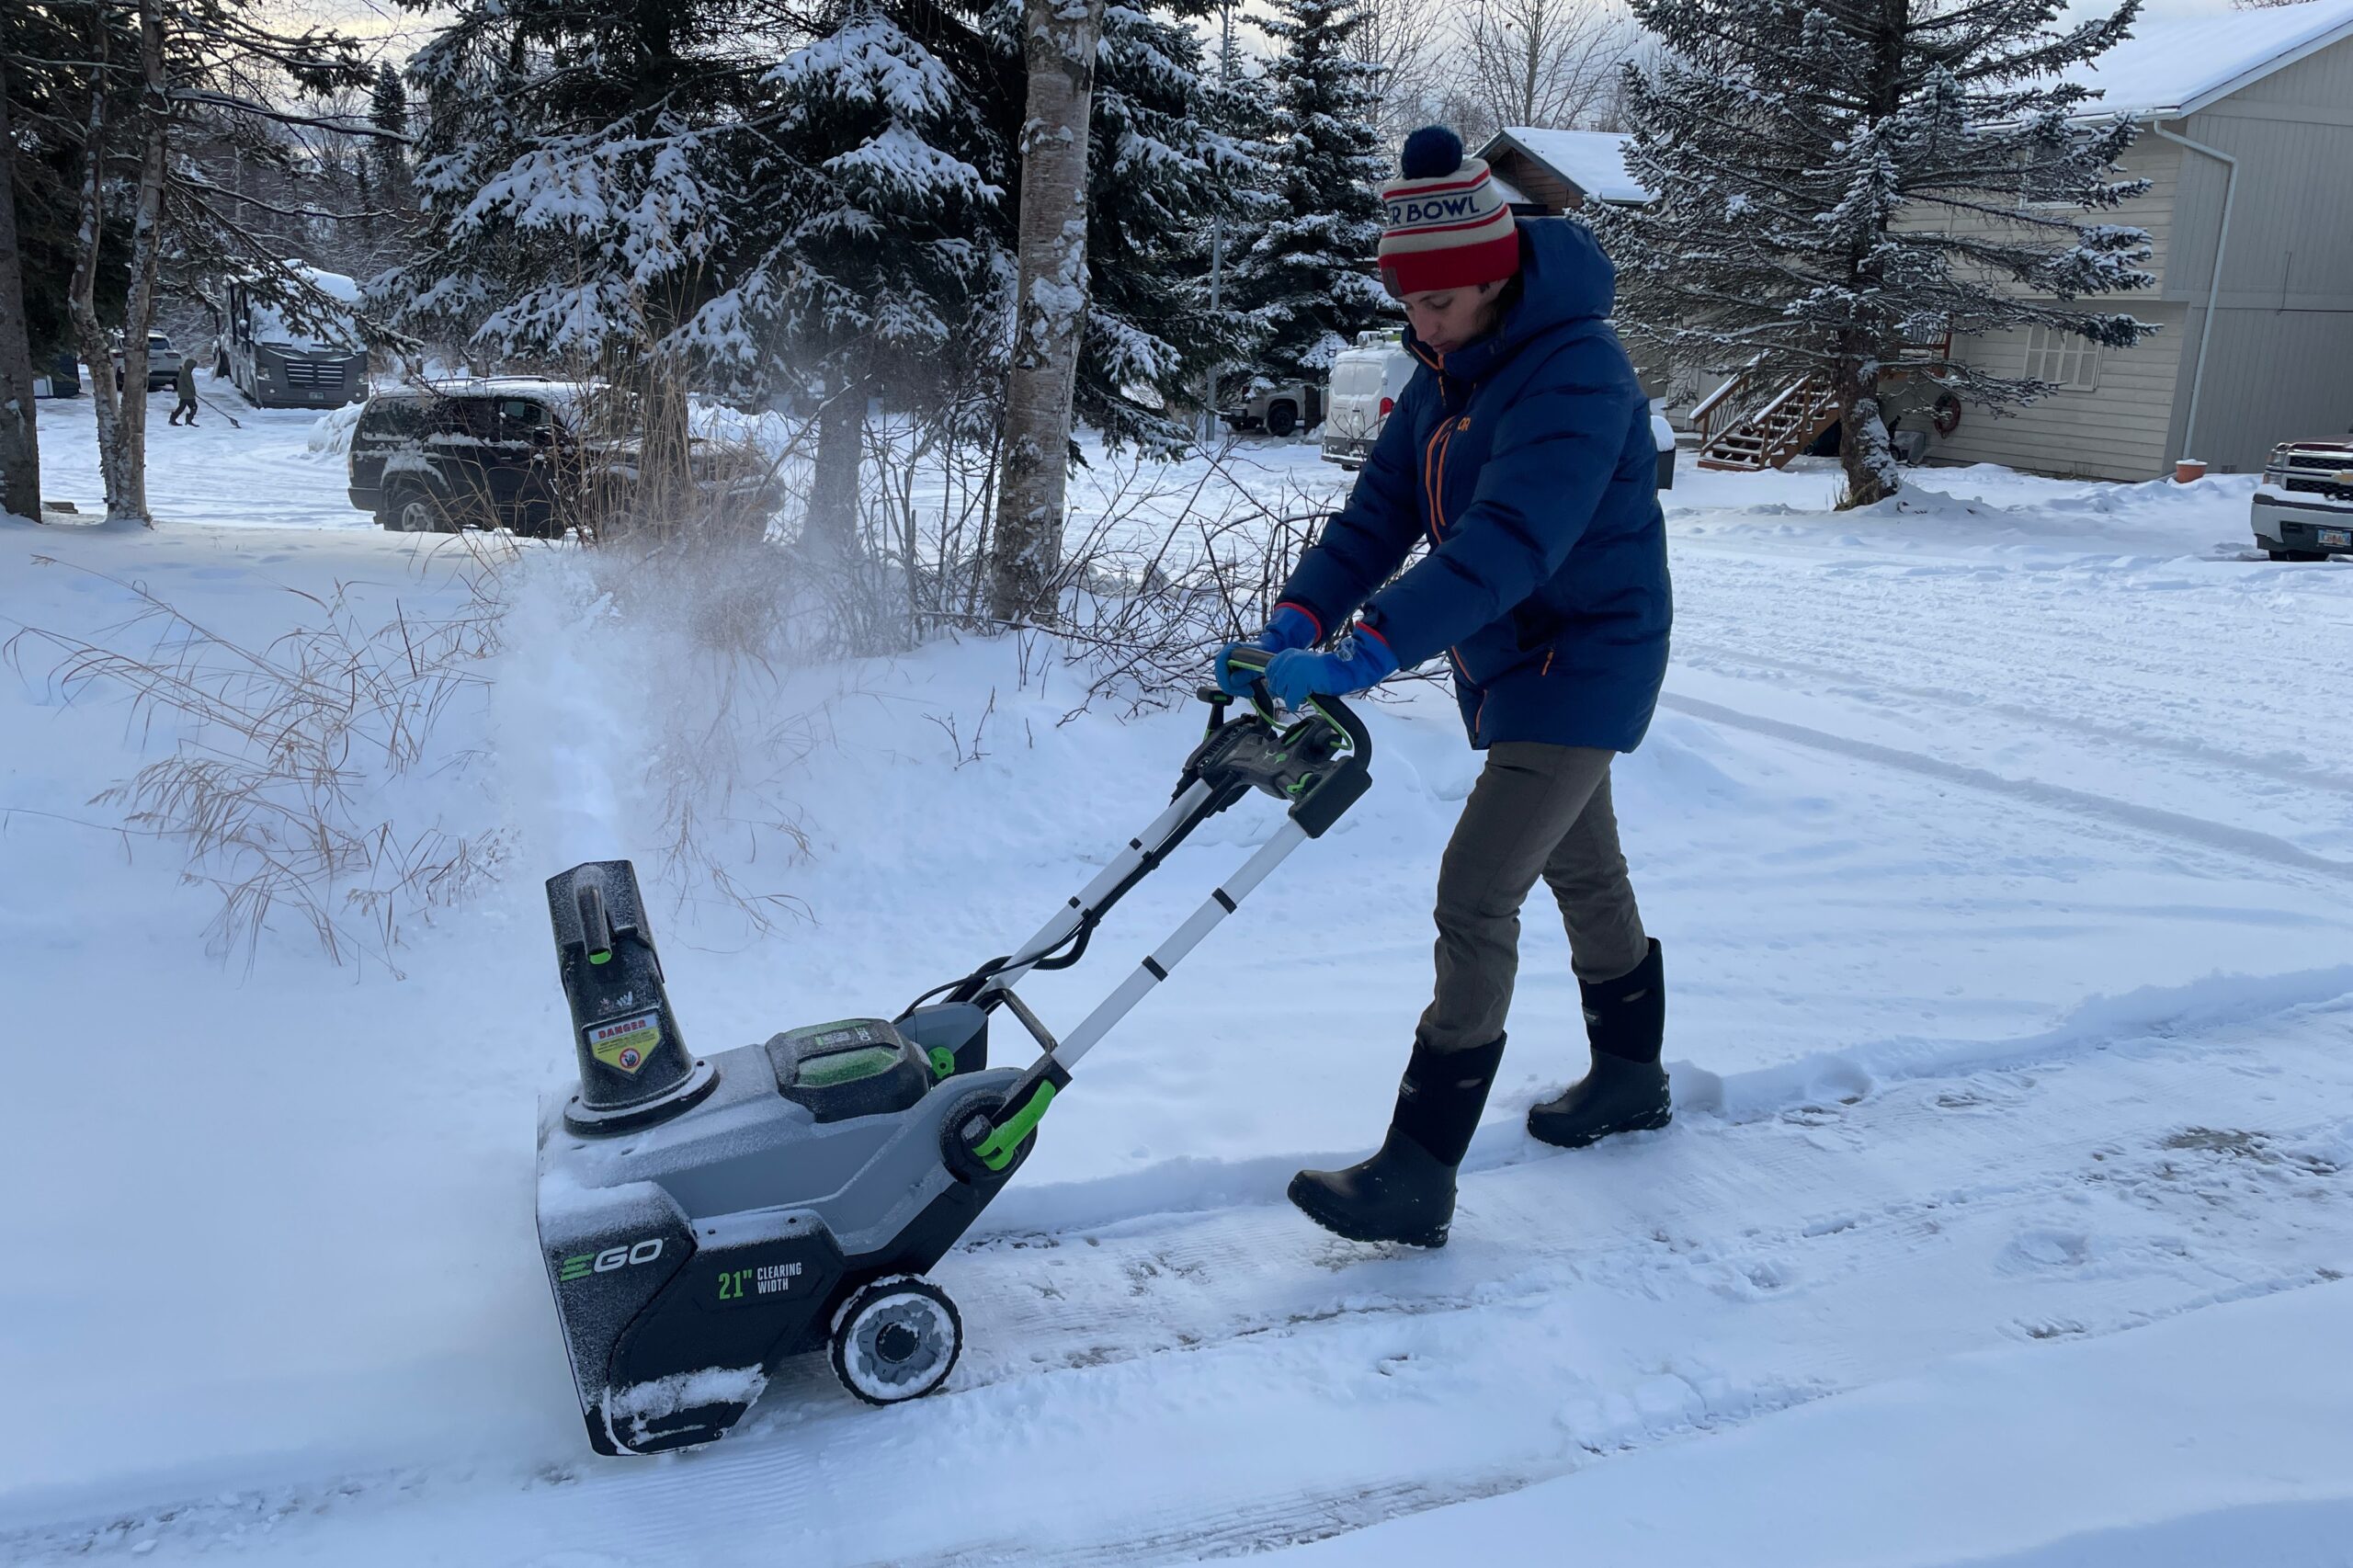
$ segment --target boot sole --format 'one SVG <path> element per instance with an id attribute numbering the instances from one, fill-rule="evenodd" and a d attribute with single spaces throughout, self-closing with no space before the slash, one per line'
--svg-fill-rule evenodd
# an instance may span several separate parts
<path id="1" fill-rule="evenodd" d="M 1321 1210 L 1313 1201 L 1302 1195 L 1302 1184 L 1294 1180 L 1287 1193 L 1290 1201 L 1318 1226 L 1344 1239 L 1365 1244 L 1398 1244 L 1428 1249 L 1441 1248 L 1447 1244 L 1449 1227 L 1444 1224 L 1431 1230 L 1405 1234 L 1373 1234 L 1349 1227 L 1329 1213 Z M 1311 1187 L 1305 1191 L 1315 1192 L 1320 1190 Z"/>
<path id="2" fill-rule="evenodd" d="M 1622 1133 L 1663 1129 L 1672 1122 L 1672 1109 L 1665 1109 L 1648 1117 L 1608 1124 L 1599 1128 L 1573 1133 L 1548 1133 L 1531 1115 L 1527 1127 L 1531 1136 L 1550 1145 L 1565 1149 L 1578 1149 L 1588 1147 L 1603 1139 Z"/>

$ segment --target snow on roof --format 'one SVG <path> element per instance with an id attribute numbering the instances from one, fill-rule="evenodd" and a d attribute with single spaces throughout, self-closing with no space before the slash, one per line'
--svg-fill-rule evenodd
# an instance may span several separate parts
<path id="1" fill-rule="evenodd" d="M 2353 0 L 2309 0 L 2303 4 L 2200 17 L 2139 21 L 2132 35 L 2096 60 L 2072 67 L 2061 75 L 2101 93 L 2096 112 L 2167 119 L 2194 113 L 2269 74 L 2353 35 Z"/>
<path id="2" fill-rule="evenodd" d="M 303 277 L 313 286 L 331 298 L 348 304 L 358 304 L 361 301 L 361 290 L 356 280 L 349 277 L 326 271 L 294 259 L 290 258 L 283 264 L 288 270 Z"/>
<path id="3" fill-rule="evenodd" d="M 380 395 L 394 397 L 536 396 L 567 403 L 582 403 L 605 389 L 606 383 L 566 381 L 529 375 L 496 375 L 478 377 L 449 376 L 404 382 Z"/>
<path id="4" fill-rule="evenodd" d="M 1626 167 L 1625 149 L 1630 138 L 1619 133 L 1507 126 L 1483 150 L 1490 154 L 1498 144 L 1508 141 L 1597 200 L 1641 203 L 1650 201 L 1652 193 L 1634 179 Z M 2336 0 L 2352 6 L 2353 0 Z"/>
<path id="5" fill-rule="evenodd" d="M 257 300 L 250 307 L 249 325 L 254 341 L 290 351 L 309 354 L 344 354 L 358 352 L 364 345 L 357 323 L 347 318 L 338 321 L 314 321 L 310 324 L 326 330 L 324 339 L 295 324 L 278 306 Z M 351 278 L 320 269 L 292 257 L 281 262 L 282 268 L 338 304 L 355 306 L 361 302 L 361 287 Z M 251 281 L 262 276 L 256 269 L 243 269 L 230 276 Z"/>

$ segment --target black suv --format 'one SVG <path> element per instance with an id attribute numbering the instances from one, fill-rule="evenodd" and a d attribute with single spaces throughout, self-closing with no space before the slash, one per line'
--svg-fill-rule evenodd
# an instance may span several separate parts
<path id="1" fill-rule="evenodd" d="M 610 515 L 636 478 L 636 440 L 583 438 L 583 413 L 594 404 L 626 426 L 627 399 L 606 387 L 531 378 L 496 378 L 407 385 L 370 396 L 354 429 L 348 463 L 350 502 L 394 531 L 454 532 L 464 527 L 506 528 L 531 537 L 558 538 L 588 517 Z M 698 437 L 690 460 L 699 486 L 763 522 L 775 499 L 767 476 L 745 461 L 716 451 Z"/>

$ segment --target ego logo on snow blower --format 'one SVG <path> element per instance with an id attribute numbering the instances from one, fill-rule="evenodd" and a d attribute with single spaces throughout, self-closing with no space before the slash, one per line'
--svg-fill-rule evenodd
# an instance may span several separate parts
<path id="1" fill-rule="evenodd" d="M 569 1282 L 588 1277 L 591 1273 L 608 1273 L 627 1267 L 651 1263 L 660 1256 L 664 1247 L 664 1238 L 655 1237 L 627 1245 L 616 1245 L 596 1254 L 574 1255 L 561 1260 L 558 1278 L 560 1282 Z"/>

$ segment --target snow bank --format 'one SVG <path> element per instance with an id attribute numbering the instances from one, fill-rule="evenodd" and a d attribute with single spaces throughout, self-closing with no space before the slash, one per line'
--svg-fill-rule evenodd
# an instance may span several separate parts
<path id="1" fill-rule="evenodd" d="M 314 459 L 338 461 L 348 457 L 355 429 L 365 408 L 365 402 L 346 404 L 319 416 L 308 434 L 304 449 Z"/>
<path id="2" fill-rule="evenodd" d="M 1783 1413 L 1706 1441 L 1658 1448 L 1510 1494 L 1415 1516 L 1266 1558 L 1281 1568 L 1422 1568 L 1433 1562 L 1570 1561 L 1669 1565 L 1791 1562 L 1819 1568 L 2205 1568 L 2222 1562 L 2273 1568 L 2341 1568 L 2353 1530 L 2353 1361 L 2342 1352 L 2353 1282 L 2214 1308 L 2132 1333 L 2079 1344 L 2032 1345 L 1956 1358 L 1925 1373 Z"/>

